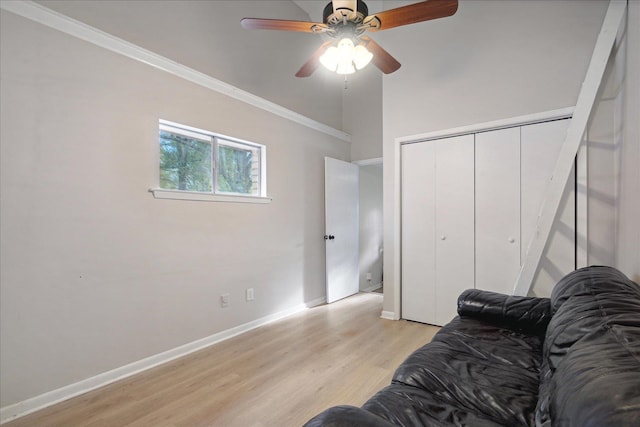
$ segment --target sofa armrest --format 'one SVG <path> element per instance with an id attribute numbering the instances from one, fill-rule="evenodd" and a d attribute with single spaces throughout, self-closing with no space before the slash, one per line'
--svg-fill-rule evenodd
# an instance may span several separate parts
<path id="1" fill-rule="evenodd" d="M 514 296 L 493 292 L 476 289 L 470 289 L 463 292 L 458 299 L 458 315 L 472 317 L 516 329 L 540 335 L 544 334 L 551 317 L 550 298 L 545 298 Z"/>
<path id="2" fill-rule="evenodd" d="M 329 408 L 317 415 L 306 423 L 303 427 L 394 427 L 394 424 L 372 413 L 357 407 L 344 405 Z"/>

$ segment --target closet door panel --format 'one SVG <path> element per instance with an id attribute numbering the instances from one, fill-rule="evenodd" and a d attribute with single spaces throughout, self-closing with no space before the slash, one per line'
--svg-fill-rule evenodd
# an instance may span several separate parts
<path id="1" fill-rule="evenodd" d="M 465 135 L 457 137 L 443 139 L 436 141 L 435 202 L 436 244 L 436 324 L 442 325 L 450 321 L 457 313 L 457 298 L 463 290 L 474 287 L 474 135 Z"/>
<path id="2" fill-rule="evenodd" d="M 520 127 L 515 127 L 476 134 L 475 149 L 475 205 L 476 223 L 475 280 L 476 288 L 510 294 L 512 293 L 520 268 Z"/>
<path id="3" fill-rule="evenodd" d="M 571 119 L 566 119 L 524 126 L 521 131 L 522 170 L 521 174 L 522 186 L 522 208 L 521 212 L 522 232 L 522 259 L 524 260 L 529 245 L 536 230 L 537 220 L 546 196 L 546 192 Z M 575 174 L 572 173 L 564 192 L 558 216 L 553 226 L 548 244 L 543 253 L 539 268 L 531 288 L 534 294 L 541 296 L 549 296 L 555 283 L 565 275 L 575 269 Z"/>
<path id="4" fill-rule="evenodd" d="M 405 145 L 401 147 L 402 176 L 401 187 L 402 230 L 401 235 L 402 295 L 402 318 L 427 323 L 435 323 L 436 292 L 435 261 L 435 141 Z"/>

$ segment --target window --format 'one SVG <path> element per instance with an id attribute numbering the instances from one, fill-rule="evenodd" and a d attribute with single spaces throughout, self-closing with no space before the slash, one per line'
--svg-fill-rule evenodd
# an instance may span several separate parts
<path id="1" fill-rule="evenodd" d="M 160 189 L 152 190 L 157 198 L 159 192 L 162 198 L 173 198 L 207 200 L 240 201 L 237 197 L 266 198 L 266 147 L 261 145 L 166 121 L 160 120 L 159 125 L 160 171 Z M 226 198 L 216 198 L 192 196 L 168 197 L 167 192 L 201 193 L 216 196 L 229 196 Z"/>

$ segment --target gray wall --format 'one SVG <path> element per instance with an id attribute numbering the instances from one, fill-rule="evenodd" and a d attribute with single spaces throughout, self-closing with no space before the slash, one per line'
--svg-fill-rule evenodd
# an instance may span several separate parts
<path id="1" fill-rule="evenodd" d="M 1 15 L 1 221 L 1 407 L 6 406 L 254 320 L 324 297 L 323 156 L 349 160 L 349 144 L 15 15 L 2 10 Z M 267 205 L 157 200 L 146 190 L 158 184 L 157 119 L 162 118 L 264 144 L 268 155 L 268 192 L 274 201 Z M 230 293 L 231 307 L 222 309 L 219 304 L 220 293 Z M 244 290 L 255 287 L 255 302 L 244 302 Z"/>

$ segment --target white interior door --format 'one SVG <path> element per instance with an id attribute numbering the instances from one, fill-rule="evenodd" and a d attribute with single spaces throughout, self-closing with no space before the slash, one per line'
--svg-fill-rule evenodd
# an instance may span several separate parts
<path id="1" fill-rule="evenodd" d="M 465 135 L 439 140 L 436 144 L 436 308 L 436 325 L 445 325 L 457 315 L 457 300 L 460 293 L 469 288 L 474 288 L 474 265 L 475 261 L 474 226 L 474 135 Z"/>
<path id="2" fill-rule="evenodd" d="M 402 223 L 401 252 L 402 278 L 401 293 L 402 318 L 425 323 L 436 324 L 436 274 L 435 195 L 435 177 L 436 163 L 435 150 L 436 140 L 418 143 L 402 145 L 401 150 L 402 173 L 401 194 L 401 211 Z"/>
<path id="3" fill-rule="evenodd" d="M 357 293 L 359 289 L 358 273 L 359 267 L 359 213 L 358 209 L 359 197 L 358 166 L 347 162 L 325 157 L 325 236 L 326 258 L 326 296 L 327 304 Z"/>
<path id="4" fill-rule="evenodd" d="M 476 222 L 476 269 L 475 280 L 476 288 L 511 294 L 520 269 L 520 127 L 503 129 L 476 134 L 475 154 Z"/>
<path id="5" fill-rule="evenodd" d="M 463 290 L 474 287 L 474 135 L 466 135 L 438 140 L 402 145 L 401 219 L 402 223 L 402 318 L 443 326 L 456 315 L 457 298 Z"/>

